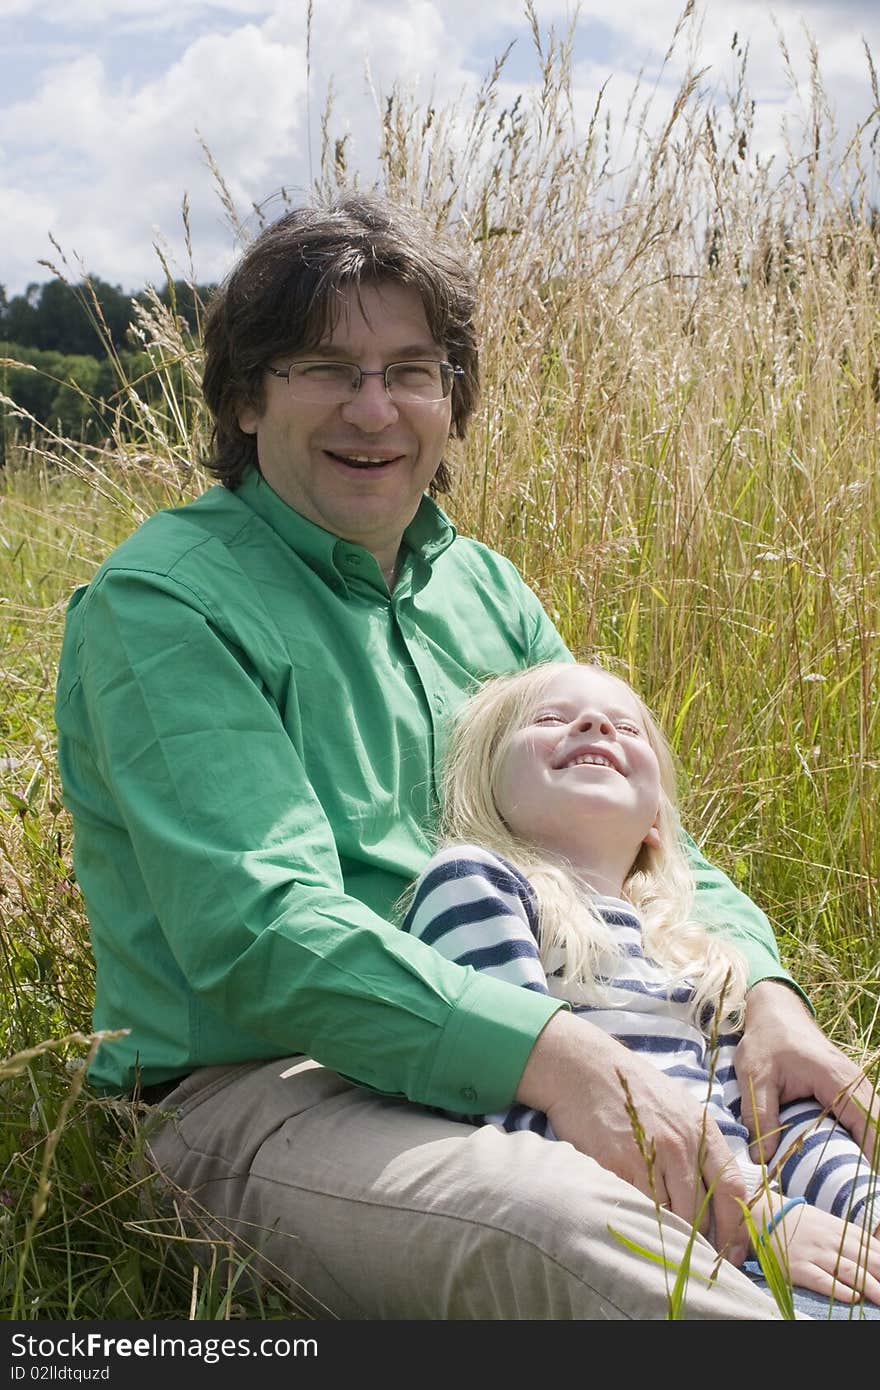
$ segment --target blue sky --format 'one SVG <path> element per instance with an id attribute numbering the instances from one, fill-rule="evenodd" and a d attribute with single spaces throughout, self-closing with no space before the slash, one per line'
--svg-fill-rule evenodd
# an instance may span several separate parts
<path id="1" fill-rule="evenodd" d="M 320 117 L 332 81 L 334 135 L 347 134 L 350 163 L 368 178 L 378 141 L 378 107 L 395 82 L 439 103 L 467 100 L 508 43 L 515 41 L 503 74 L 503 97 L 527 93 L 538 81 L 537 61 L 524 5 L 509 0 L 313 0 L 310 82 L 306 70 L 307 0 L 0 0 L 0 208 L 4 231 L 0 252 L 0 282 L 11 296 L 51 276 L 40 260 L 58 261 L 53 236 L 76 274 L 80 266 L 130 291 L 164 277 L 153 243 L 159 243 L 175 274 L 188 274 L 181 205 L 188 198 L 194 270 L 201 281 L 216 279 L 227 269 L 236 247 L 198 137 L 207 145 L 241 214 L 282 187 L 306 190 L 320 150 Z M 802 88 L 809 87 L 808 34 L 818 46 L 823 82 L 844 134 L 869 115 L 873 102 L 865 42 L 880 68 L 880 0 L 700 0 L 667 65 L 662 64 L 686 0 L 583 0 L 577 10 L 574 47 L 575 106 L 586 120 L 605 81 L 604 105 L 613 121 L 621 117 L 640 71 L 648 87 L 657 80 L 656 120 L 667 112 L 692 50 L 720 95 L 733 76 L 732 36 L 749 43 L 748 83 L 757 103 L 756 130 L 767 154 L 780 149 L 782 120 L 796 128 L 803 110 L 781 58 L 780 36 Z M 566 31 L 575 9 L 567 0 L 533 0 L 541 27 Z"/>

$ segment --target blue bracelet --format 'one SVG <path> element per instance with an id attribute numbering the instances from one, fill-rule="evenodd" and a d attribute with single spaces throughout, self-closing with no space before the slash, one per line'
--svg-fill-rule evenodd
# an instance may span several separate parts
<path id="1" fill-rule="evenodd" d="M 779 1211 L 774 1214 L 766 1224 L 764 1230 L 759 1237 L 759 1241 L 763 1243 L 772 1233 L 775 1228 L 794 1207 L 806 1203 L 806 1198 L 802 1196 L 798 1196 L 789 1199 L 783 1204 Z"/>

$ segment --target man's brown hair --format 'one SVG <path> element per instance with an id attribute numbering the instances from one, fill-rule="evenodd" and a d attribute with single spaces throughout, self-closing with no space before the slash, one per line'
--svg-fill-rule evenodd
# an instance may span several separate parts
<path id="1" fill-rule="evenodd" d="M 474 282 L 463 261 L 416 210 L 375 195 L 349 192 L 328 204 L 292 210 L 271 224 L 254 239 L 210 300 L 205 320 L 203 393 L 214 420 L 211 455 L 206 465 L 228 488 L 235 490 L 248 467 L 257 467 L 256 437 L 240 430 L 237 416 L 242 406 L 263 409 L 266 364 L 273 359 L 297 355 L 316 347 L 334 325 L 343 291 L 390 282 L 413 288 L 421 298 L 430 332 L 464 374 L 455 378 L 452 390 L 452 434 L 462 437 L 476 403 L 479 381 L 478 356 L 473 318 L 475 302 Z M 432 493 L 448 490 L 450 476 L 444 460 L 429 487 Z"/>

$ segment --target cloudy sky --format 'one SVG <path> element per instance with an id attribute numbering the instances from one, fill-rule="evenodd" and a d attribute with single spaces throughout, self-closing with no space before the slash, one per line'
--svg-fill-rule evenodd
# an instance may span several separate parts
<path id="1" fill-rule="evenodd" d="M 334 135 L 348 133 L 350 165 L 369 171 L 377 144 L 377 106 L 396 83 L 438 103 L 466 99 L 510 42 L 516 40 L 503 72 L 505 98 L 537 82 L 537 63 L 524 5 L 518 0 L 313 0 L 309 67 L 306 44 L 308 0 L 0 0 L 0 281 L 10 296 L 51 276 L 40 260 L 59 261 L 52 236 L 70 261 L 129 291 L 164 278 L 154 245 L 159 243 L 175 274 L 188 274 L 181 207 L 188 200 L 195 274 L 200 281 L 216 280 L 228 266 L 236 248 L 203 148 L 208 148 L 241 214 L 282 187 L 306 192 L 320 155 L 320 118 L 332 83 Z M 610 114 L 622 113 L 638 74 L 670 100 L 687 63 L 689 39 L 720 95 L 734 73 L 731 45 L 734 32 L 749 45 L 748 82 L 758 104 L 758 132 L 771 151 L 786 117 L 796 125 L 801 107 L 780 54 L 780 35 L 803 88 L 809 86 L 808 35 L 818 44 L 822 78 L 844 132 L 871 113 L 873 102 L 866 43 L 880 69 L 880 0 L 698 0 L 696 16 L 665 66 L 663 60 L 686 0 L 583 0 L 577 9 L 573 73 L 579 109 L 589 112 L 603 83 Z M 540 25 L 566 31 L 575 8 L 565 0 L 533 0 Z"/>

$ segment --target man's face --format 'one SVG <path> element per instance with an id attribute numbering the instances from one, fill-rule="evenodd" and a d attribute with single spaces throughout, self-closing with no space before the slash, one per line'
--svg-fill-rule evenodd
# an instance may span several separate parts
<path id="1" fill-rule="evenodd" d="M 274 491 L 299 513 L 335 535 L 359 543 L 374 554 L 384 570 L 392 567 L 403 533 L 442 460 L 451 425 L 451 400 L 401 405 L 390 400 L 381 377 L 365 377 L 354 400 L 334 406 L 294 399 L 286 380 L 266 375 L 264 409 L 242 407 L 238 419 L 243 431 L 256 435 L 260 470 Z M 358 364 L 364 371 L 380 371 L 393 362 L 422 358 L 445 359 L 444 346 L 433 341 L 418 292 L 393 282 L 347 291 L 341 298 L 339 317 L 317 348 L 271 365 L 286 368 L 292 360 L 328 359 Z"/>

